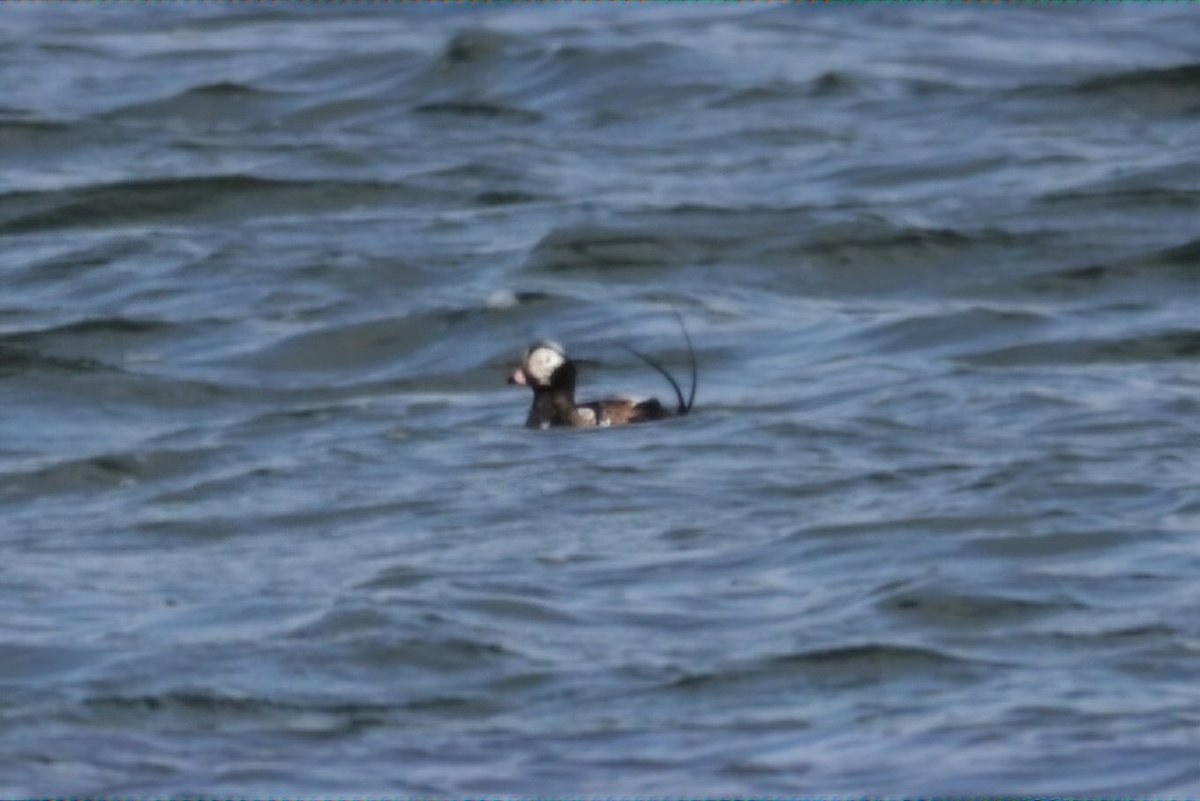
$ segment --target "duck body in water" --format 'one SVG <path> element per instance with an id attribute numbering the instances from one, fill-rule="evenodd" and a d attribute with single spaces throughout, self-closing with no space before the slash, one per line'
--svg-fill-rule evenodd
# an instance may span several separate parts
<path id="1" fill-rule="evenodd" d="M 674 415 L 656 399 L 638 400 L 622 398 L 613 398 L 578 404 L 575 397 L 577 369 L 562 347 L 550 341 L 539 341 L 528 348 L 521 363 L 508 378 L 508 384 L 529 386 L 535 395 L 525 425 L 530 428 L 615 426 L 663 419 Z M 694 353 L 685 328 L 692 365 L 692 384 L 689 398 L 685 401 L 678 384 L 665 369 L 648 357 L 626 346 L 628 350 L 662 374 L 672 386 L 679 401 L 675 415 L 685 415 L 691 410 L 696 388 L 696 371 Z"/>

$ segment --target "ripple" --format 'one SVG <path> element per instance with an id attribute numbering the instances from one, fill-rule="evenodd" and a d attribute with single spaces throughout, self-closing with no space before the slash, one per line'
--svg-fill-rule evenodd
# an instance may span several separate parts
<path id="1" fill-rule="evenodd" d="M 142 225 L 194 223 L 240 220 L 268 215 L 273 217 L 306 213 L 350 211 L 369 205 L 403 205 L 417 201 L 428 202 L 436 198 L 402 184 L 378 182 L 330 181 L 293 181 L 234 174 L 165 179 L 135 180 L 49 192 L 12 192 L 0 196 L 0 234 L 13 234 L 74 228 L 128 228 Z"/>
<path id="2" fill-rule="evenodd" d="M 666 236 L 639 232 L 584 228 L 557 230 L 546 236 L 534 247 L 529 260 L 529 269 L 552 272 L 652 268 L 692 263 L 712 257 L 704 252 L 712 246 L 700 237 L 693 235 Z"/>
<path id="3" fill-rule="evenodd" d="M 272 99 L 287 97 L 279 93 L 267 91 L 248 83 L 229 80 L 191 86 L 166 98 L 128 105 L 106 113 L 102 118 L 111 122 L 153 121 L 160 125 L 167 119 L 174 125 L 181 123 L 200 126 L 211 133 L 223 127 L 229 127 L 234 119 L 238 128 L 246 125 L 251 120 L 274 112 Z M 221 120 L 232 121 L 221 124 Z"/>
<path id="4" fill-rule="evenodd" d="M 887 612 L 906 618 L 923 625 L 969 629 L 979 626 L 1011 626 L 1022 625 L 1062 611 L 1073 609 L 1076 605 L 1061 601 L 1049 601 L 978 594 L 956 593 L 933 590 L 910 590 L 894 594 L 880 602 L 880 608 Z"/>
<path id="5" fill-rule="evenodd" d="M 1022 336 L 1046 326 L 1051 321 L 1047 315 L 1027 310 L 979 307 L 924 314 L 909 314 L 898 320 L 881 323 L 866 330 L 858 337 L 882 352 L 900 352 L 914 350 L 952 351 L 975 345 L 981 340 L 1005 339 L 1014 336 Z"/>
<path id="6" fill-rule="evenodd" d="M 1131 364 L 1194 360 L 1200 357 L 1200 330 L 1178 330 L 1149 335 L 1110 339 L 1084 339 L 1041 342 L 1010 346 L 957 357 L 964 364 L 986 367 L 1009 368 L 1042 365 L 1082 365 L 1102 363 L 1115 364 Z"/>
<path id="7" fill-rule="evenodd" d="M 1098 292 L 1147 294 L 1169 297 L 1173 291 L 1187 289 L 1196 283 L 1197 277 L 1194 266 L 1200 258 L 1200 239 L 1175 246 L 1153 250 L 1124 259 L 1042 272 L 1023 278 L 1016 284 L 1017 288 L 1035 293 L 1074 296 L 1092 295 Z"/>
<path id="8" fill-rule="evenodd" d="M 752 661 L 709 672 L 691 673 L 673 682 L 672 686 L 679 689 L 695 690 L 736 682 L 775 682 L 785 678 L 789 680 L 804 679 L 821 684 L 843 687 L 885 683 L 903 683 L 915 674 L 926 678 L 948 670 L 968 676 L 963 670 L 979 664 L 975 660 L 957 657 L 935 648 L 875 642 L 805 650 Z"/>
<path id="9" fill-rule="evenodd" d="M 464 100 L 449 100 L 424 103 L 414 107 L 415 113 L 428 114 L 442 114 L 466 117 L 471 117 L 533 124 L 541 121 L 542 115 L 529 110 L 476 100 Z"/>
<path id="10" fill-rule="evenodd" d="M 31 349 L 0 345 L 0 377 L 9 377 L 20 374 L 39 372 L 60 372 L 66 374 L 75 374 L 107 371 L 112 368 L 95 359 L 62 357 L 43 354 Z"/>
<path id="11" fill-rule="evenodd" d="M 38 346 L 57 344 L 62 340 L 83 339 L 99 336 L 138 336 L 146 334 L 156 335 L 174 328 L 172 324 L 154 320 L 142 320 L 123 317 L 91 318 L 42 329 L 19 331 L 10 331 L 0 335 L 0 345 L 11 344 Z"/>
<path id="12" fill-rule="evenodd" d="M 140 450 L 128 453 L 112 453 L 65 461 L 35 470 L 2 474 L 5 483 L 3 495 L 9 498 L 26 498 L 99 491 L 130 487 L 147 480 L 160 481 L 169 477 L 190 473 L 208 462 L 216 449 L 186 450 Z"/>
<path id="13" fill-rule="evenodd" d="M 1189 63 L 1167 68 L 1142 68 L 1112 72 L 1091 78 L 1075 85 L 1074 91 L 1085 98 L 1101 98 L 1121 103 L 1123 108 L 1154 113 L 1194 113 L 1200 106 L 1200 64 Z"/>

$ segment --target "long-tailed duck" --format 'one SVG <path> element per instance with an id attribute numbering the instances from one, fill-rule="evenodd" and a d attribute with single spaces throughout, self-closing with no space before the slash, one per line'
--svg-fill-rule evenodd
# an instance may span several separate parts
<path id="1" fill-rule="evenodd" d="M 614 398 L 577 404 L 575 400 L 576 366 L 559 344 L 540 340 L 528 348 L 521 363 L 508 378 L 508 384 L 529 386 L 535 395 L 525 424 L 528 428 L 614 426 L 662 419 L 673 415 L 656 399 L 641 400 Z M 674 389 L 678 403 L 675 415 L 685 415 L 691 410 L 695 395 L 697 372 L 694 352 L 688 332 L 683 327 L 683 333 L 688 345 L 692 380 L 689 398 L 685 400 L 677 382 L 661 365 L 627 345 L 622 346 L 663 375 Z"/>

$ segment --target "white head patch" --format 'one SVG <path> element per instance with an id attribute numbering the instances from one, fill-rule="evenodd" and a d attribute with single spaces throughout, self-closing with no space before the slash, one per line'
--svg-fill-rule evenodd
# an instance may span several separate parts
<path id="1" fill-rule="evenodd" d="M 550 384 L 551 374 L 566 362 L 565 353 L 560 345 L 550 342 L 540 342 L 530 347 L 526 355 L 523 367 L 533 384 L 545 386 Z"/>

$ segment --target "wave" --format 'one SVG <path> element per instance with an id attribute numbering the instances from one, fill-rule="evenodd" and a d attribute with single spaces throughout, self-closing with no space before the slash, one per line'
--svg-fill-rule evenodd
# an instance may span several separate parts
<path id="1" fill-rule="evenodd" d="M 175 328 L 173 324 L 161 321 L 129 318 L 125 317 L 100 317 L 86 319 L 46 328 L 13 331 L 0 334 L 0 344 L 38 344 L 61 337 L 109 335 L 128 335 L 155 334 Z"/>
<path id="2" fill-rule="evenodd" d="M 51 191 L 19 191 L 0 195 L 0 235 L 78 228 L 136 227 L 157 223 L 204 223 L 340 211 L 391 205 L 427 204 L 438 199 L 440 193 L 396 183 L 346 180 L 287 180 L 242 174 L 222 174 L 123 181 Z"/>
<path id="3" fill-rule="evenodd" d="M 972 366 L 1009 368 L 1016 367 L 1052 365 L 1083 365 L 1100 363 L 1119 364 L 1148 363 L 1174 361 L 1191 361 L 1200 359 L 1200 329 L 1185 329 L 1138 336 L 1111 338 L 1087 338 L 1036 342 L 1005 347 L 959 357 L 959 361 Z"/>
<path id="4" fill-rule="evenodd" d="M 1127 90 L 1134 90 L 1139 93 L 1155 90 L 1177 92 L 1182 96 L 1200 100 L 1200 64 L 1183 64 L 1174 67 L 1158 68 L 1142 68 L 1112 72 L 1090 78 L 1076 84 L 1074 88 L 1077 92 L 1088 94 L 1121 92 L 1123 96 Z"/>
<path id="5" fill-rule="evenodd" d="M 141 450 L 134 452 L 100 454 L 83 458 L 65 460 L 38 469 L 6 473 L 2 476 L 8 497 L 40 497 L 119 488 L 147 481 L 158 481 L 177 475 L 189 473 L 207 462 L 214 449 L 204 448 L 191 450 Z"/>
<path id="6" fill-rule="evenodd" d="M 536 112 L 521 108 L 480 100 L 458 99 L 423 103 L 414 107 L 412 111 L 422 114 L 445 114 L 466 117 L 474 117 L 532 124 L 542 121 L 542 115 Z"/>
<path id="7" fill-rule="evenodd" d="M 930 646 L 916 646 L 879 642 L 866 642 L 861 644 L 808 649 L 739 663 L 711 671 L 689 672 L 670 683 L 675 689 L 695 689 L 718 684 L 785 680 L 792 682 L 800 676 L 823 684 L 833 681 L 838 684 L 852 684 L 903 681 L 915 674 L 924 674 L 932 670 L 969 667 L 976 662 Z"/>

